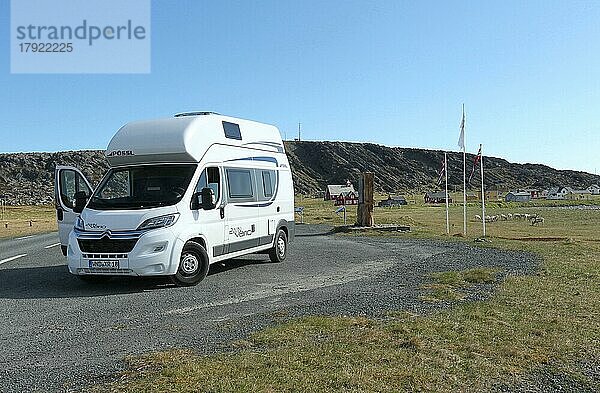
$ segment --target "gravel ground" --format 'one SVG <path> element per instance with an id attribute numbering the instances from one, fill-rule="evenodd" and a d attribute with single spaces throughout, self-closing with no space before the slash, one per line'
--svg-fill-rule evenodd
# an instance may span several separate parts
<path id="1" fill-rule="evenodd" d="M 527 274 L 536 270 L 538 261 L 532 254 L 478 248 L 467 244 L 379 237 L 349 237 L 329 234 L 331 227 L 298 224 L 296 240 L 283 264 L 271 264 L 265 255 L 254 255 L 211 266 L 211 274 L 200 285 L 190 288 L 174 288 L 162 280 L 117 278 L 103 285 L 90 286 L 69 275 L 59 250 L 42 248 L 50 236 L 0 242 L 0 259 L 10 257 L 9 252 L 28 253 L 26 257 L 0 265 L 0 390 L 4 392 L 40 391 L 69 391 L 110 378 L 124 367 L 124 356 L 171 348 L 188 347 L 205 354 L 228 348 L 229 343 L 286 317 L 306 315 L 363 315 L 383 318 L 388 311 L 404 310 L 422 314 L 449 304 L 420 302 L 420 285 L 429 282 L 427 275 L 432 272 L 487 267 L 502 269 L 502 276 Z M 469 292 L 469 299 L 478 300 L 486 297 L 494 288 L 490 285 L 482 285 Z"/>

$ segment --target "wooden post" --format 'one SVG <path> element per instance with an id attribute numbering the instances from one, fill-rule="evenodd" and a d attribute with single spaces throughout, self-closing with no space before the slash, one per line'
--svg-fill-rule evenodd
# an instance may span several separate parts
<path id="1" fill-rule="evenodd" d="M 374 207 L 374 173 L 370 172 L 366 172 L 361 174 L 359 181 L 359 202 L 357 210 L 357 225 L 370 227 L 374 225 L 373 213 Z"/>

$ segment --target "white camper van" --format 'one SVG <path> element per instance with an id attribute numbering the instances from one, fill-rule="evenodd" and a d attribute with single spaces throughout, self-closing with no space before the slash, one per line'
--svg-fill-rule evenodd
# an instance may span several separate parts
<path id="1" fill-rule="evenodd" d="M 62 166 L 56 167 L 55 194 L 61 247 L 68 260 L 69 271 L 87 281 L 99 281 L 112 276 L 145 276 L 168 275 L 176 284 L 184 286 L 197 284 L 208 274 L 209 264 L 250 253 L 267 252 L 273 262 L 280 262 L 286 258 L 288 244 L 294 237 L 293 185 L 290 168 L 279 131 L 273 126 L 207 112 L 180 113 L 173 118 L 129 123 L 122 127 L 110 141 L 106 154 L 110 168 L 95 190 L 77 168 Z"/>

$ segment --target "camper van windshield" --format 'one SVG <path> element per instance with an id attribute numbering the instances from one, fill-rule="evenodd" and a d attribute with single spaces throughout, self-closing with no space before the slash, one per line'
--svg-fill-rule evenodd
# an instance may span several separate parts
<path id="1" fill-rule="evenodd" d="M 147 165 L 122 168 L 111 169 L 92 197 L 88 205 L 89 208 L 99 210 L 122 209 L 140 209 L 172 205 L 178 203 L 182 198 L 196 169 L 196 165 Z"/>

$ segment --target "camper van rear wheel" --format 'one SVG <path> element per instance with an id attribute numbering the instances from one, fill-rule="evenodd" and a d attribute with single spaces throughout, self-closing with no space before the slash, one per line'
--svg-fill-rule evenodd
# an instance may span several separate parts
<path id="1" fill-rule="evenodd" d="M 171 277 L 172 281 L 179 286 L 190 286 L 195 285 L 205 278 L 208 273 L 209 265 L 209 259 L 207 253 L 203 246 L 191 240 L 184 245 L 181 255 L 177 273 Z"/>
<path id="2" fill-rule="evenodd" d="M 281 262 L 285 260 L 287 255 L 288 242 L 287 241 L 287 235 L 283 229 L 279 229 L 276 236 L 273 248 L 269 252 L 269 257 L 272 262 Z"/>

